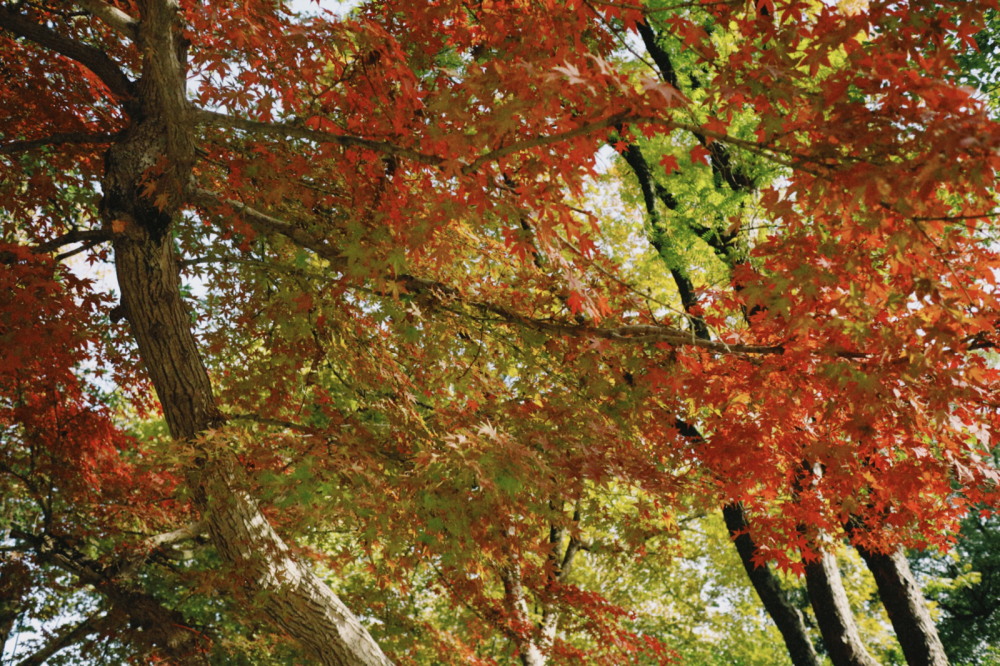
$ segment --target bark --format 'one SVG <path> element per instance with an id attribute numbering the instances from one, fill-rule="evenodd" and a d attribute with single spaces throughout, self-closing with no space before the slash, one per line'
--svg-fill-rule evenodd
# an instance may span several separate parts
<path id="1" fill-rule="evenodd" d="M 776 576 L 767 565 L 756 566 L 753 560 L 753 556 L 757 549 L 751 537 L 746 533 L 747 523 L 742 506 L 738 504 L 729 504 L 722 510 L 729 533 L 735 536 L 734 542 L 748 576 L 762 603 L 781 633 L 794 666 L 819 666 L 820 662 L 809 635 L 802 612 L 791 603 Z"/>
<path id="2" fill-rule="evenodd" d="M 131 166 L 141 145 L 117 147 L 110 152 L 104 216 L 107 223 L 123 219 L 128 223 L 114 239 L 116 269 L 125 313 L 174 439 L 188 440 L 223 422 L 214 402 L 212 387 L 190 327 L 190 317 L 182 301 L 169 224 L 158 210 L 139 199 L 137 181 L 130 190 L 122 184 L 143 171 Z M 314 655 L 318 663 L 341 666 L 385 665 L 390 663 L 360 622 L 317 576 L 290 556 L 288 549 L 243 488 L 241 468 L 228 452 L 202 448 L 201 467 L 190 478 L 213 544 L 266 615 Z"/>
<path id="3" fill-rule="evenodd" d="M 860 637 L 848 600 L 834 555 L 825 551 L 813 561 L 805 563 L 805 573 L 808 592 L 826 648 L 834 666 L 878 666 L 878 662 L 867 651 Z"/>
<path id="4" fill-rule="evenodd" d="M 127 14 L 119 9 L 100 0 L 78 0 L 79 4 L 84 7 L 87 11 L 101 19 L 102 21 L 133 41 L 136 39 L 137 21 Z"/>
<path id="5" fill-rule="evenodd" d="M 499 573 L 504 586 L 505 596 L 505 602 L 509 611 L 516 622 L 513 638 L 518 650 L 523 666 L 546 666 L 547 659 L 538 645 L 531 639 L 529 631 L 532 624 L 519 570 L 515 565 L 503 568 Z"/>
<path id="6" fill-rule="evenodd" d="M 192 111 L 187 101 L 183 43 L 176 4 L 168 0 L 147 0 L 139 3 L 141 18 L 135 29 L 143 57 L 142 76 L 137 83 L 132 124 L 107 154 L 101 211 L 104 228 L 113 232 L 116 271 L 122 296 L 121 311 L 129 323 L 141 357 L 159 399 L 172 437 L 189 441 L 224 422 L 215 405 L 212 387 L 190 326 L 190 316 L 182 300 L 170 226 L 183 203 L 195 158 Z M 211 449 L 211 442 L 199 444 L 198 467 L 189 477 L 196 505 L 206 521 L 211 541 L 261 611 L 312 655 L 317 663 L 334 666 L 385 666 L 391 663 L 358 620 L 341 601 L 309 568 L 296 561 L 244 488 L 243 470 L 228 451 Z M 154 197 L 160 197 L 157 205 L 143 194 L 141 178 L 164 162 L 166 167 L 156 174 Z"/>
<path id="7" fill-rule="evenodd" d="M 858 545 L 858 550 L 873 575 L 878 588 L 880 598 L 887 612 L 909 666 L 948 666 L 948 660 L 934 623 L 929 614 L 921 589 L 913 577 L 902 549 L 898 549 L 891 554 L 881 554 Z"/>

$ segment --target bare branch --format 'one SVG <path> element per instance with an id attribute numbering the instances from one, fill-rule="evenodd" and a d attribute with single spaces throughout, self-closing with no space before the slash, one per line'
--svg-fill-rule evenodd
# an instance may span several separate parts
<path id="1" fill-rule="evenodd" d="M 100 0 L 77 0 L 79 4 L 92 14 L 97 17 L 117 31 L 135 42 L 138 21 L 119 9 Z"/>
<path id="2" fill-rule="evenodd" d="M 106 144 L 111 143 L 117 139 L 120 133 L 97 133 L 75 132 L 73 133 L 58 133 L 32 140 L 14 141 L 0 146 L 0 154 L 10 154 L 22 152 L 49 145 L 74 144 L 80 145 L 89 144 Z"/>
<path id="3" fill-rule="evenodd" d="M 207 526 L 204 521 L 198 521 L 173 531 L 156 535 L 147 539 L 147 543 L 154 548 L 168 547 L 182 541 L 194 539 L 201 535 L 207 530 Z"/>
<path id="4" fill-rule="evenodd" d="M 55 257 L 55 261 L 62 261 L 83 252 L 91 249 L 101 241 L 89 241 L 77 248 L 60 254 Z"/>
<path id="5" fill-rule="evenodd" d="M 103 230 L 73 230 L 57 238 L 32 248 L 32 252 L 38 254 L 49 253 L 71 244 L 80 243 L 97 244 L 111 240 L 111 235 Z"/>
<path id="6" fill-rule="evenodd" d="M 121 100 L 130 100 L 133 96 L 134 84 L 108 55 L 96 48 L 76 41 L 34 21 L 27 15 L 20 13 L 10 5 L 4 5 L 0 10 L 0 28 L 73 60 L 85 66 L 101 79 L 113 95 Z"/>
<path id="7" fill-rule="evenodd" d="M 74 230 L 48 242 L 29 248 L 34 254 L 43 254 L 53 252 L 67 245 L 83 242 L 82 246 L 67 252 L 55 256 L 57 262 L 92 248 L 101 243 L 111 240 L 110 235 L 101 230 Z M 0 253 L 0 265 L 11 265 L 17 262 L 17 255 L 12 252 L 5 251 Z"/>

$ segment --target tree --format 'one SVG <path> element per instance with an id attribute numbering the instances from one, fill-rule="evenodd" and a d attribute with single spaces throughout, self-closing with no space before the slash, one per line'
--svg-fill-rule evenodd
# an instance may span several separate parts
<path id="1" fill-rule="evenodd" d="M 972 512 L 963 522 L 959 539 L 952 551 L 941 557 L 930 552 L 915 554 L 913 565 L 929 579 L 928 592 L 943 615 L 939 623 L 944 644 L 952 663 L 984 663 L 991 648 L 998 644 L 998 607 L 994 591 L 999 583 L 995 544 L 999 537 L 995 518 L 985 518 Z"/>
<path id="2" fill-rule="evenodd" d="M 999 474 L 984 454 L 995 419 L 997 374 L 983 353 L 996 344 L 994 186 L 1000 131 L 979 100 L 956 82 L 956 56 L 971 47 L 986 2 L 878 3 L 837 7 L 810 2 L 711 3 L 680 7 L 597 2 L 372 2 L 345 16 L 298 17 L 271 0 L 235 3 L 81 1 L 0 5 L 3 105 L 3 282 L 0 297 L 4 498 L 18 571 L 28 589 L 52 589 L 57 574 L 101 595 L 96 614 L 55 634 L 36 657 L 100 633 L 140 658 L 186 661 L 239 658 L 362 664 L 520 660 L 524 663 L 666 662 L 670 648 L 640 628 L 612 590 L 574 581 L 573 567 L 633 559 L 651 538 L 667 538 L 688 507 L 727 508 L 728 526 L 753 562 L 801 572 L 822 559 L 823 540 L 850 539 L 872 557 L 893 560 L 896 546 L 944 543 L 970 503 L 994 506 Z M 702 206 L 699 227 L 651 227 L 658 256 L 699 260 L 669 265 L 672 284 L 592 191 L 597 151 L 610 140 L 628 157 L 640 136 L 660 144 L 662 174 L 681 171 L 686 185 L 666 195 Z M 64 264 L 77 254 L 115 266 L 118 303 Z M 659 62 L 652 30 L 667 30 L 690 65 L 683 83 Z M 637 33 L 656 67 L 631 54 Z M 720 200 L 716 180 L 742 196 Z"/>

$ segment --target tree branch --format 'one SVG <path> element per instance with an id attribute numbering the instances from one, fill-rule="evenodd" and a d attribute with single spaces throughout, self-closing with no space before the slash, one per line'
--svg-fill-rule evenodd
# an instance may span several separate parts
<path id="1" fill-rule="evenodd" d="M 675 210 L 678 206 L 678 202 L 672 194 L 655 181 L 639 146 L 634 144 L 628 144 L 622 156 L 630 167 L 638 180 L 651 226 L 649 240 L 670 271 L 678 290 L 684 310 L 688 315 L 695 336 L 700 339 L 710 340 L 709 330 L 703 319 L 690 313 L 697 304 L 697 299 L 693 283 L 681 267 L 670 265 L 668 258 L 668 249 L 664 243 L 664 228 L 655 201 L 658 197 L 668 209 Z"/>
<path id="2" fill-rule="evenodd" d="M 58 652 L 78 642 L 95 633 L 109 631 L 121 622 L 109 615 L 99 616 L 95 613 L 81 623 L 68 630 L 64 627 L 60 629 L 55 636 L 39 650 L 19 662 L 17 666 L 40 666 Z"/>
<path id="3" fill-rule="evenodd" d="M 121 100 L 130 100 L 133 96 L 134 84 L 108 55 L 96 48 L 76 41 L 35 22 L 9 5 L 4 5 L 0 10 L 0 28 L 73 60 L 85 66 L 98 76 L 113 95 Z"/>
<path id="4" fill-rule="evenodd" d="M 248 421 L 259 424 L 277 428 L 286 429 L 307 434 L 316 434 L 318 429 L 286 421 L 259 416 L 255 414 L 223 414 L 228 419 L 238 421 Z"/>
<path id="5" fill-rule="evenodd" d="M 640 23 L 636 22 L 636 27 L 647 51 L 650 55 L 657 67 L 662 78 L 674 87 L 680 89 L 677 75 L 669 55 L 658 43 L 656 34 L 647 21 Z"/>
<path id="6" fill-rule="evenodd" d="M 49 145 L 72 144 L 82 145 L 87 144 L 106 144 L 111 143 L 119 137 L 121 133 L 96 133 L 74 132 L 72 133 L 58 133 L 36 139 L 11 142 L 0 146 L 0 155 L 27 151 L 36 148 Z"/>
<path id="7" fill-rule="evenodd" d="M 73 230 L 57 238 L 32 248 L 32 252 L 36 254 L 50 253 L 63 247 L 69 245 L 76 243 L 82 243 L 97 244 L 111 240 L 111 235 L 103 230 Z"/>
<path id="8" fill-rule="evenodd" d="M 119 9 L 100 0 L 76 0 L 80 5 L 89 12 L 103 21 L 114 29 L 134 42 L 136 37 L 138 21 Z"/>
<path id="9" fill-rule="evenodd" d="M 505 597 L 505 604 L 513 618 L 514 626 L 510 628 L 512 636 L 519 653 L 523 666 L 546 666 L 547 660 L 541 648 L 533 639 L 530 633 L 532 625 L 527 602 L 520 575 L 520 568 L 515 564 L 500 567 L 499 574 L 504 587 Z"/>
<path id="10" fill-rule="evenodd" d="M 407 158 L 419 163 L 439 166 L 445 162 L 442 158 L 386 142 L 316 130 L 289 124 L 260 122 L 206 110 L 198 109 L 193 115 L 195 121 L 206 125 L 240 130 L 259 135 L 297 138 L 324 143 L 333 143 L 341 146 L 362 148 Z"/>
<path id="11" fill-rule="evenodd" d="M 434 155 L 428 155 L 413 149 L 400 146 L 389 142 L 366 139 L 354 136 L 344 135 L 287 124 L 259 122 L 206 110 L 200 109 L 194 112 L 194 119 L 199 123 L 211 126 L 242 130 L 250 133 L 267 136 L 291 137 L 324 143 L 332 143 L 347 147 L 358 147 L 406 158 L 418 163 L 442 167 L 450 160 Z M 597 130 L 618 125 L 631 120 L 642 121 L 642 118 L 630 118 L 627 114 L 619 113 L 565 132 L 511 144 L 483 154 L 461 169 L 461 175 L 470 175 L 487 163 L 524 150 L 553 144 L 589 134 Z"/>
<path id="12" fill-rule="evenodd" d="M 132 626 L 142 631 L 131 634 L 137 641 L 179 663 L 208 663 L 204 655 L 208 640 L 202 632 L 188 624 L 180 612 L 166 607 L 157 599 L 136 586 L 128 584 L 125 580 L 144 559 L 127 557 L 107 565 L 90 558 L 75 548 L 52 536 L 40 536 L 15 528 L 9 533 L 13 538 L 30 545 L 40 562 L 50 564 L 76 576 L 80 583 L 91 586 L 110 601 L 114 615 L 128 618 Z"/>
<path id="13" fill-rule="evenodd" d="M 493 303 L 469 301 L 454 288 L 441 283 L 403 274 L 394 280 L 409 293 L 424 295 L 440 304 L 456 300 L 467 306 L 494 314 L 509 323 L 540 332 L 571 337 L 598 338 L 633 344 L 648 344 L 662 342 L 679 346 L 694 346 L 720 354 L 744 354 L 761 355 L 784 354 L 784 347 L 780 345 L 768 346 L 723 343 L 700 339 L 687 332 L 669 326 L 655 325 L 626 325 L 610 328 L 604 328 L 583 324 L 572 324 L 526 317 Z M 348 262 L 338 248 L 333 247 L 300 229 L 238 202 L 223 199 L 208 190 L 197 188 L 190 193 L 189 200 L 193 204 L 209 208 L 221 206 L 231 207 L 259 230 L 283 235 L 296 244 L 331 262 L 333 269 L 344 270 Z"/>
<path id="14" fill-rule="evenodd" d="M 484 164 L 490 161 L 497 160 L 514 153 L 533 148 L 552 144 L 586 135 L 598 130 L 621 125 L 629 119 L 628 114 L 620 113 L 558 134 L 543 136 L 527 141 L 517 142 L 489 152 L 481 156 L 467 166 L 462 169 L 462 174 L 467 175 L 475 172 Z"/>
<path id="15" fill-rule="evenodd" d="M 204 521 L 198 521 L 175 530 L 150 537 L 147 542 L 151 547 L 156 548 L 170 547 L 182 541 L 194 539 L 206 532 L 207 526 Z"/>

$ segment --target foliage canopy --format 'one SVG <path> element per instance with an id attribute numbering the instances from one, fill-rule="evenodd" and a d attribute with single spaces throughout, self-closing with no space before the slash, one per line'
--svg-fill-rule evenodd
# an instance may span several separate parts
<path id="1" fill-rule="evenodd" d="M 760 562 L 797 574 L 844 538 L 872 552 L 947 544 L 970 507 L 995 507 L 1000 476 L 991 457 L 1000 376 L 989 360 L 997 339 L 995 178 L 1000 161 L 1000 127 L 970 81 L 986 86 L 994 53 L 974 38 L 995 2 L 925 0 L 825 3 L 812 0 L 635 3 L 616 0 L 379 0 L 344 14 L 298 14 L 276 1 L 49 0 L 0 3 L 0 206 L 0 488 L 11 553 L 0 565 L 16 614 L 35 604 L 38 618 L 81 589 L 80 622 L 54 635 L 49 648 L 107 635 L 104 649 L 139 660 L 349 664 L 428 663 L 668 663 L 682 634 L 664 626 L 667 564 L 687 547 L 679 536 L 691 513 L 738 506 Z M 114 266 L 115 292 L 94 280 L 100 266 Z"/>

